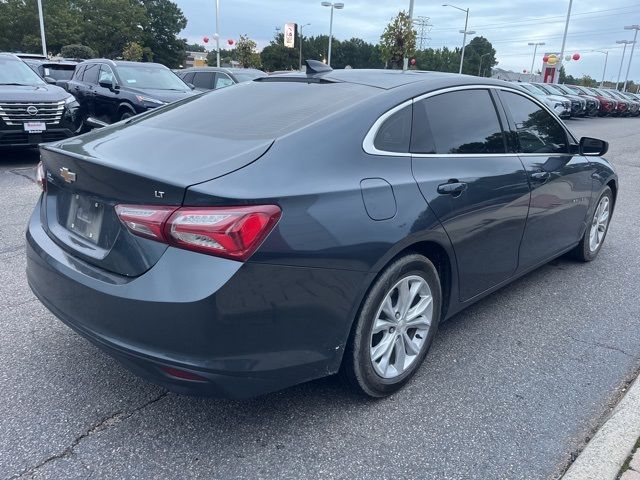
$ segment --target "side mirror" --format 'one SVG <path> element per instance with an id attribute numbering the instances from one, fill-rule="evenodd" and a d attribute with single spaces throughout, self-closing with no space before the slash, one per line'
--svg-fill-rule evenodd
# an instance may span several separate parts
<path id="1" fill-rule="evenodd" d="M 115 92 L 115 91 L 119 90 L 119 86 L 116 83 L 115 78 L 110 81 L 105 80 L 99 81 L 99 85 L 104 88 L 106 88 L 110 90 Z"/>
<path id="2" fill-rule="evenodd" d="M 54 85 L 56 84 L 56 80 L 54 78 L 47 76 L 45 76 L 44 79 L 47 84 L 51 84 Z"/>
<path id="3" fill-rule="evenodd" d="M 609 146 L 608 142 L 598 139 L 587 137 L 581 137 L 579 144 L 579 154 L 586 156 L 601 156 L 606 154 L 608 150 Z"/>
<path id="4" fill-rule="evenodd" d="M 195 89 L 195 85 L 191 83 L 187 83 L 187 84 L 191 90 L 194 90 Z"/>

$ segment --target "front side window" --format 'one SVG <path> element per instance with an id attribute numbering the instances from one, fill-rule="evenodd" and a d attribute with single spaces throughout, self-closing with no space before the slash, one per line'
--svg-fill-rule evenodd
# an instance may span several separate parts
<path id="1" fill-rule="evenodd" d="M 100 64 L 95 63 L 87 65 L 84 71 L 83 77 L 83 81 L 87 83 L 94 84 L 98 84 L 98 75 L 100 67 Z"/>
<path id="2" fill-rule="evenodd" d="M 443 154 L 488 154 L 505 153 L 505 139 L 492 98 L 488 90 L 480 89 L 476 90 L 462 90 L 441 94 L 416 102 L 413 109 L 413 122 L 411 146 L 412 153 Z"/>
<path id="3" fill-rule="evenodd" d="M 99 75 L 99 83 L 106 83 L 111 84 L 115 82 L 115 76 L 111 68 L 107 65 L 101 65 Z"/>
<path id="4" fill-rule="evenodd" d="M 223 88 L 234 84 L 233 80 L 227 75 L 223 73 L 218 73 L 216 78 L 215 89 Z"/>
<path id="5" fill-rule="evenodd" d="M 500 95 L 515 124 L 516 132 L 519 145 L 519 152 L 524 153 L 568 153 L 568 148 L 567 134 L 561 124 L 547 111 L 531 100 L 521 95 L 503 90 Z"/>
<path id="6" fill-rule="evenodd" d="M 209 72 L 196 72 L 191 83 L 197 88 L 208 89 L 212 88 L 213 73 Z"/>
<path id="7" fill-rule="evenodd" d="M 408 153 L 411 135 L 412 109 L 412 105 L 403 108 L 386 119 L 377 132 L 374 142 L 374 146 L 377 150 L 389 152 L 397 152 Z"/>

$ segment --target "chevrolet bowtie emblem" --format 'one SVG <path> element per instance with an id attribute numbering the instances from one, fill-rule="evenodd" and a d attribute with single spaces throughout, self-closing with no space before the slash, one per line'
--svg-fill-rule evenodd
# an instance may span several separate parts
<path id="1" fill-rule="evenodd" d="M 60 175 L 64 180 L 65 182 L 70 183 L 75 182 L 76 180 L 76 173 L 70 171 L 67 167 L 62 167 L 64 168 L 60 168 L 59 173 L 60 171 Z"/>

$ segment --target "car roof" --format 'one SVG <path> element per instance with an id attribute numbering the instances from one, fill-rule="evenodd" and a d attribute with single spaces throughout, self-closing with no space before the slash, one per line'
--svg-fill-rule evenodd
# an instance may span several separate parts
<path id="1" fill-rule="evenodd" d="M 23 61 L 18 57 L 18 56 L 12 53 L 6 52 L 0 52 L 0 58 L 7 60 Z"/>
<path id="2" fill-rule="evenodd" d="M 177 73 L 188 72 L 218 72 L 231 73 L 254 72 L 265 73 L 259 69 L 245 68 L 219 67 L 207 66 L 201 67 L 190 67 L 183 69 L 177 70 Z"/>
<path id="3" fill-rule="evenodd" d="M 119 60 L 115 60 L 103 58 L 96 58 L 82 61 L 81 64 L 98 63 L 105 63 L 112 66 L 150 66 L 162 68 L 168 68 L 160 63 L 148 62 L 139 62 Z"/>

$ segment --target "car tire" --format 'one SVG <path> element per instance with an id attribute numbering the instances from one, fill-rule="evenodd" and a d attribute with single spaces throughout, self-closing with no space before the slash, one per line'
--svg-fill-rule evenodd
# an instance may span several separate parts
<path id="1" fill-rule="evenodd" d="M 124 111 L 121 116 L 120 119 L 120 121 L 123 121 L 130 118 L 134 116 L 134 114 L 129 111 Z"/>
<path id="2" fill-rule="evenodd" d="M 357 392 L 374 398 L 388 396 L 403 387 L 415 373 L 423 361 L 430 347 L 437 330 L 440 319 L 442 296 L 439 276 L 432 262 L 422 255 L 410 254 L 396 260 L 379 275 L 364 300 L 348 341 L 340 372 L 343 380 Z M 412 298 L 409 302 L 400 300 L 401 290 L 409 294 L 403 298 Z M 395 312 L 393 320 L 387 312 Z M 376 359 L 382 350 L 383 355 Z"/>
<path id="3" fill-rule="evenodd" d="M 605 187 L 598 200 L 588 223 L 581 241 L 571 253 L 574 258 L 584 262 L 589 262 L 595 259 L 601 249 L 607 234 L 614 205 L 613 195 L 610 187 Z"/>

